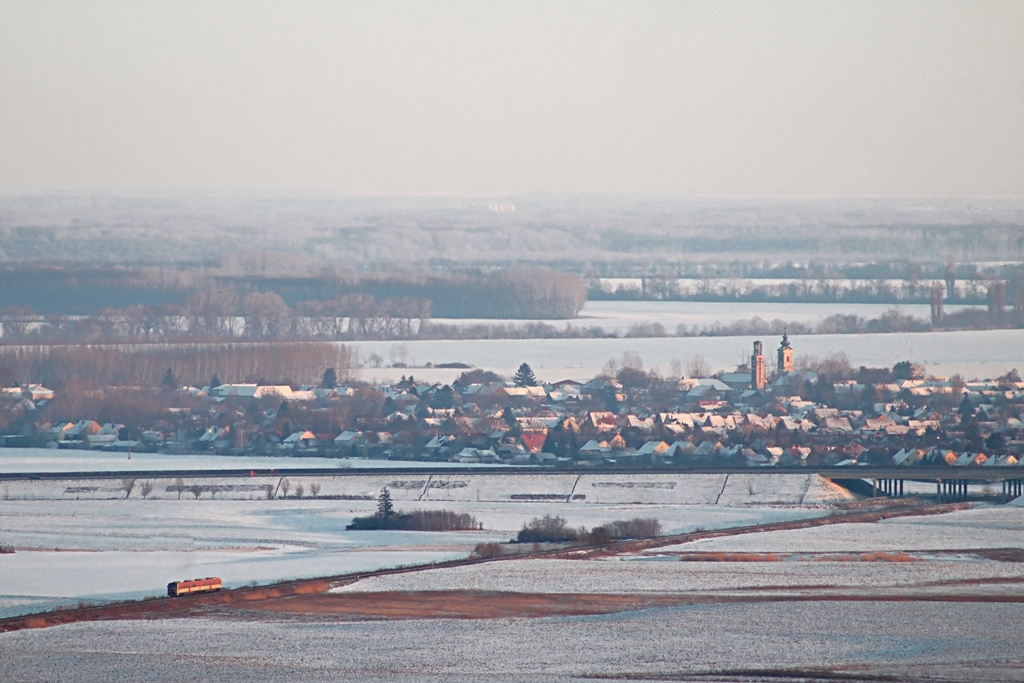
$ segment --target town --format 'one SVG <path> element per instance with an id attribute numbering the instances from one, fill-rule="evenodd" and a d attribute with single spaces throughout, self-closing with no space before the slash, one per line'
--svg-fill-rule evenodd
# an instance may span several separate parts
<path id="1" fill-rule="evenodd" d="M 308 456 L 581 468 L 835 466 L 1016 466 L 1024 451 L 1024 384 L 1015 370 L 985 382 L 925 375 L 923 367 L 904 361 L 891 368 L 853 368 L 841 352 L 798 370 L 793 343 L 784 333 L 773 363 L 766 363 L 762 341 L 754 341 L 749 364 L 713 377 L 665 378 L 643 370 L 642 359 L 628 352 L 597 378 L 540 382 L 527 362 L 508 380 L 483 369 L 468 368 L 450 384 L 420 382 L 411 374 L 390 385 L 339 379 L 333 367 L 326 369 L 318 386 L 222 382 L 215 374 L 207 387 L 180 386 L 169 369 L 159 387 L 68 388 L 71 397 L 34 383 L 3 389 L 0 419 L 2 446 L 88 449 L 102 451 Z"/>

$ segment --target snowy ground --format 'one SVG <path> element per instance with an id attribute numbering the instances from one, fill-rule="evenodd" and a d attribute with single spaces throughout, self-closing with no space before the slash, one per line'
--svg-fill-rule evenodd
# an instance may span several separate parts
<path id="1" fill-rule="evenodd" d="M 888 593 L 917 589 L 924 592 L 941 590 L 950 582 L 964 581 L 979 582 L 971 594 L 1024 594 L 1024 563 L 987 560 L 966 553 L 930 556 L 924 551 L 996 548 L 1024 548 L 1024 507 L 992 506 L 935 516 L 898 518 L 870 524 L 837 524 L 798 530 L 751 533 L 652 549 L 640 555 L 627 555 L 595 560 L 518 560 L 368 579 L 336 590 L 342 592 L 441 590 L 467 590 L 569 593 L 640 592 L 732 595 L 741 590 L 747 595 L 784 589 L 790 592 L 831 587 L 847 591 L 866 590 Z M 761 562 L 705 562 L 679 561 L 678 553 L 711 552 L 761 553 L 872 553 L 880 551 L 896 552 L 917 551 L 916 562 L 793 561 Z"/>
<path id="2" fill-rule="evenodd" d="M 100 500 L 123 499 L 174 500 L 188 499 L 251 500 L 311 497 L 354 499 L 375 499 L 385 486 L 396 501 L 453 502 L 491 502 L 653 505 L 825 505 L 852 499 L 851 493 L 817 474 L 614 474 L 562 474 L 534 470 L 524 475 L 448 474 L 427 474 L 423 475 L 351 474 L 343 476 L 295 474 L 284 476 L 218 477 L 200 476 L 93 479 L 12 480 L 0 483 L 0 497 L 4 500 Z"/>
<path id="3" fill-rule="evenodd" d="M 775 531 L 732 537 L 709 539 L 663 548 L 657 552 L 802 552 L 908 551 L 980 548 L 1024 548 L 1024 507 L 1008 506 L 984 507 L 936 516 L 908 517 L 885 520 L 872 524 L 843 524 L 796 530 Z"/>
<path id="4" fill-rule="evenodd" d="M 394 354 L 406 358 L 409 366 L 458 361 L 511 376 L 520 363 L 528 361 L 541 381 L 556 381 L 568 378 L 582 379 L 596 376 L 609 359 L 620 359 L 624 351 L 638 352 L 648 368 L 656 368 L 667 374 L 673 360 L 681 361 L 684 366 L 694 355 L 701 354 L 712 370 L 730 371 L 739 364 L 748 362 L 753 336 L 733 337 L 486 340 L 441 340 L 394 342 L 353 342 L 346 345 L 358 350 L 364 360 L 373 352 L 387 359 Z M 892 367 L 896 362 L 907 360 L 924 364 L 930 373 L 942 375 L 962 374 L 967 379 L 996 377 L 1022 364 L 1019 350 L 1024 344 L 1024 330 L 991 330 L 985 331 L 836 335 L 817 335 L 792 338 L 797 360 L 804 354 L 822 358 L 831 353 L 841 351 L 847 354 L 853 366 Z M 366 368 L 359 373 L 363 379 L 397 380 L 400 376 L 412 374 L 419 380 L 450 382 L 463 370 L 411 368 Z"/>
<path id="5" fill-rule="evenodd" d="M 333 590 L 339 592 L 469 590 L 538 593 L 640 593 L 732 596 L 770 594 L 783 590 L 789 595 L 831 587 L 838 590 L 882 593 L 894 588 L 903 591 L 912 588 L 935 592 L 948 580 L 1024 581 L 1024 563 L 1010 563 L 982 560 L 946 560 L 911 562 L 682 562 L 670 557 L 656 562 L 635 556 L 601 560 L 515 560 L 367 579 Z M 1024 585 L 982 585 L 975 591 L 1024 594 Z"/>
<path id="6" fill-rule="evenodd" d="M 293 578 L 320 576 L 467 556 L 478 543 L 509 540 L 528 520 L 547 514 L 564 516 L 573 527 L 591 527 L 611 521 L 641 517 L 659 518 L 666 534 L 821 516 L 829 510 L 822 504 L 835 491 L 816 476 L 792 475 L 775 480 L 775 499 L 740 480 L 725 504 L 713 505 L 727 487 L 723 474 L 714 484 L 685 488 L 681 499 L 676 487 L 649 488 L 658 478 L 596 475 L 557 475 L 513 478 L 473 475 L 474 479 L 440 478 L 442 500 L 423 495 L 424 481 L 383 477 L 291 477 L 288 498 L 284 498 L 283 478 L 186 478 L 180 495 L 174 479 L 157 479 L 148 498 L 141 498 L 141 480 L 127 484 L 119 480 L 57 480 L 5 482 L 0 487 L 0 543 L 15 546 L 17 553 L 0 556 L 0 615 L 23 613 L 89 600 L 138 598 L 160 593 L 168 581 L 201 576 L 221 576 L 230 587 Z M 389 484 L 399 511 L 443 508 L 474 515 L 484 527 L 483 531 L 446 533 L 404 532 L 345 532 L 353 516 L 372 514 L 379 490 Z M 583 501 L 565 502 L 577 480 L 601 485 L 587 488 L 600 492 Z M 321 494 L 362 499 L 309 499 L 314 484 L 322 485 Z M 561 500 L 530 498 L 556 491 Z M 664 500 L 637 494 L 662 492 Z M 306 498 L 295 498 L 299 485 L 305 488 Z M 699 504 L 681 505 L 678 500 L 694 500 Z M 194 484 L 200 492 L 198 499 L 190 490 Z M 796 505 L 805 498 L 814 505 Z M 267 499 L 267 486 L 275 497 Z"/>
<path id="7" fill-rule="evenodd" d="M 542 321 L 559 328 L 568 324 L 579 328 L 598 327 L 621 334 L 627 333 L 632 325 L 658 323 L 664 326 L 669 334 L 675 334 L 678 325 L 705 327 L 717 323 L 727 325 L 737 321 L 759 317 L 764 321 L 781 320 L 788 322 L 797 322 L 813 326 L 836 314 L 859 316 L 866 319 L 878 318 L 894 307 L 890 304 L 736 302 L 635 301 L 587 301 L 577 318 Z M 486 325 L 525 326 L 528 321 L 511 321 L 507 319 L 483 319 L 432 318 L 431 323 L 460 326 Z M 924 319 L 930 319 L 930 306 L 926 304 L 910 304 L 899 306 L 903 313 Z M 947 305 L 944 310 L 947 314 L 961 310 L 967 306 Z M 633 283 L 639 289 L 639 279 Z"/>
<path id="8" fill-rule="evenodd" d="M 951 681 L 955 680 L 1018 681 L 1024 678 L 1017 625 L 1024 622 L 1024 606 L 1018 604 L 876 603 L 788 602 L 784 603 L 697 605 L 598 616 L 533 619 L 421 620 L 351 623 L 271 617 L 244 621 L 210 618 L 84 623 L 3 634 L 0 645 L 5 681 L 142 680 L 181 681 L 416 681 L 582 681 L 598 676 L 622 680 L 760 681 L 778 680 L 777 671 L 790 672 L 789 680 L 823 680 L 815 671 L 857 674 L 860 681 L 885 676 L 887 680 Z"/>
<path id="9" fill-rule="evenodd" d="M 334 458 L 267 456 L 234 456 L 191 454 L 186 455 L 143 453 L 133 452 L 130 459 L 127 452 L 118 453 L 94 450 L 29 448 L 0 448 L 0 473 L 139 471 L 162 470 L 193 470 L 331 468 L 348 469 L 371 468 L 417 468 L 421 467 L 461 469 L 467 466 L 457 463 L 431 463 L 408 461 L 370 460 L 354 458 Z M 489 467 L 477 464 L 472 467 Z"/>

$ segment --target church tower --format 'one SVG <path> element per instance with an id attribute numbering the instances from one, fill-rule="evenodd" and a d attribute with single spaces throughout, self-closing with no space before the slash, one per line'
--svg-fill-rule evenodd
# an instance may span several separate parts
<path id="1" fill-rule="evenodd" d="M 753 342 L 753 351 L 750 364 L 751 374 L 751 384 L 753 389 L 760 391 L 764 389 L 766 385 L 765 364 L 765 358 L 763 354 L 763 348 L 762 343 L 760 340 Z"/>
<path id="2" fill-rule="evenodd" d="M 784 330 L 783 338 L 777 353 L 778 357 L 777 369 L 779 376 L 793 370 L 793 351 L 787 334 Z"/>

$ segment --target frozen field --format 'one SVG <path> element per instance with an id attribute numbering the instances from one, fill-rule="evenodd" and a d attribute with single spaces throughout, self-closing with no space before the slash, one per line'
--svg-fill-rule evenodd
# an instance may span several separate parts
<path id="1" fill-rule="evenodd" d="M 511 375 L 521 362 L 529 362 L 541 381 L 556 381 L 568 378 L 589 378 L 597 375 L 609 359 L 619 359 L 626 350 L 638 352 L 647 366 L 667 373 L 674 359 L 686 364 L 695 354 L 703 355 L 712 371 L 730 370 L 748 361 L 753 337 L 736 337 L 492 340 L 451 340 L 392 342 L 351 342 L 364 359 L 375 352 L 388 359 L 394 349 L 407 357 L 410 366 L 457 361 Z M 807 336 L 792 338 L 797 362 L 803 354 L 824 357 L 831 352 L 844 351 L 854 366 L 891 367 L 897 362 L 907 360 L 925 364 L 930 373 L 944 375 L 959 373 L 966 378 L 992 378 L 1024 365 L 1020 349 L 1024 346 L 1024 329 L 982 331 Z M 462 370 L 413 368 L 366 368 L 360 372 L 363 378 L 393 379 L 410 374 L 421 380 L 451 382 Z M 776 340 L 766 339 L 769 349 Z"/>
<path id="2" fill-rule="evenodd" d="M 429 620 L 341 623 L 335 621 L 268 618 L 257 621 L 231 621 L 212 618 L 85 623 L 4 634 L 0 639 L 5 681 L 134 680 L 305 681 L 583 681 L 597 676 L 621 680 L 765 681 L 790 673 L 784 680 L 822 680 L 814 673 L 858 675 L 860 681 L 882 676 L 904 681 L 1019 681 L 1024 677 L 1017 626 L 1024 621 L 1024 607 L 1018 604 L 879 603 L 794 602 L 782 603 L 695 605 L 602 616 L 533 619 Z"/>

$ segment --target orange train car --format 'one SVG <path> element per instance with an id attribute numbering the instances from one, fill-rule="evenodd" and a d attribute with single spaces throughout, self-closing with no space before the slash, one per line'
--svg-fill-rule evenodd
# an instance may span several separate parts
<path id="1" fill-rule="evenodd" d="M 223 586 L 221 578 L 215 577 L 207 577 L 209 578 L 194 579 L 172 582 L 167 585 L 167 594 L 172 597 L 177 596 L 201 593 L 215 592 L 221 590 Z"/>

